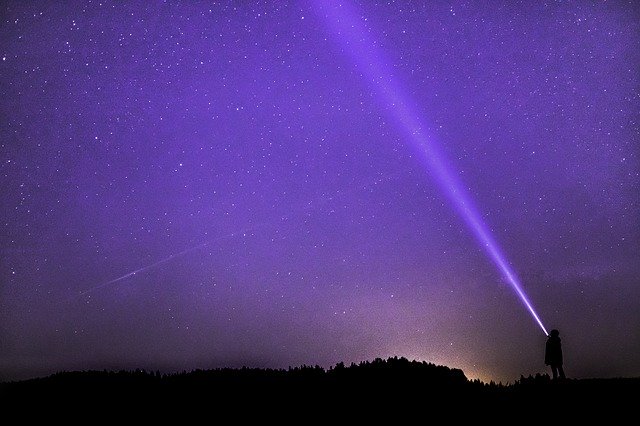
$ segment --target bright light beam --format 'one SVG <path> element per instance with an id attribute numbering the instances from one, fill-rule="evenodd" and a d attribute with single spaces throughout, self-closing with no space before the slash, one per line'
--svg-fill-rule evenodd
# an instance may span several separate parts
<path id="1" fill-rule="evenodd" d="M 313 4 L 329 26 L 332 33 L 340 44 L 344 53 L 349 55 L 362 75 L 372 86 L 381 99 L 386 110 L 398 123 L 423 163 L 431 173 L 441 190 L 467 225 L 490 258 L 495 264 L 542 330 L 547 335 L 547 331 L 523 289 L 518 277 L 512 269 L 472 201 L 470 196 L 456 176 L 447 165 L 445 158 L 438 150 L 433 136 L 429 134 L 420 118 L 419 110 L 409 96 L 405 94 L 395 78 L 393 70 L 383 58 L 382 52 L 378 49 L 376 43 L 369 38 L 369 30 L 364 26 L 362 16 L 347 4 L 333 0 L 317 0 Z"/>

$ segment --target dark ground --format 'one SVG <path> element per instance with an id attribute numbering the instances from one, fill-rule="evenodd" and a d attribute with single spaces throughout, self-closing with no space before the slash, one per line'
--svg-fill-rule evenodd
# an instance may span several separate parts
<path id="1" fill-rule="evenodd" d="M 140 370 L 115 372 L 101 371 L 63 372 L 44 378 L 0 384 L 0 402 L 3 413 L 15 412 L 22 413 L 24 421 L 36 417 L 69 419 L 78 418 L 91 422 L 123 415 L 149 420 L 178 416 L 182 420 L 192 417 L 226 423 L 252 419 L 287 419 L 302 423 L 341 416 L 357 419 L 388 420 L 397 423 L 411 422 L 487 420 L 502 423 L 530 423 L 534 418 L 555 424 L 555 420 L 600 419 L 611 421 L 629 415 L 637 418 L 637 406 L 640 395 L 640 378 L 626 379 L 587 379 L 553 382 L 545 375 L 520 379 L 511 385 L 491 384 L 468 380 L 461 370 L 398 358 L 348 365 L 339 364 L 329 370 L 306 366 L 286 370 L 238 369 L 201 370 L 168 375 Z"/>

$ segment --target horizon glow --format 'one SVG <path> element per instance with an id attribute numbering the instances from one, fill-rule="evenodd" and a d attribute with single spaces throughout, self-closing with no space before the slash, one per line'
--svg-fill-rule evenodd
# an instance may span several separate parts
<path id="1" fill-rule="evenodd" d="M 439 152 L 434 136 L 428 133 L 427 128 L 420 118 L 421 114 L 409 95 L 405 94 L 395 77 L 392 69 L 383 58 L 382 52 L 367 35 L 368 30 L 362 23 L 362 18 L 348 5 L 331 0 L 321 0 L 314 3 L 320 15 L 324 18 L 336 40 L 341 43 L 341 48 L 352 60 L 367 82 L 371 84 L 380 97 L 389 113 L 397 122 L 419 157 L 425 169 L 429 171 L 444 194 L 471 231 L 474 236 L 514 291 L 543 332 L 548 335 L 546 328 L 525 292 L 519 279 L 477 209 L 473 204 L 470 195 L 448 165 L 444 155 Z"/>

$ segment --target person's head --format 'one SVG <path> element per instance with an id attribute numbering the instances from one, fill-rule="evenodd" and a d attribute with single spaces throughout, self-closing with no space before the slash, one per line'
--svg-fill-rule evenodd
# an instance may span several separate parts
<path id="1" fill-rule="evenodd" d="M 550 333 L 550 337 L 559 337 L 559 331 L 556 329 L 552 329 Z"/>

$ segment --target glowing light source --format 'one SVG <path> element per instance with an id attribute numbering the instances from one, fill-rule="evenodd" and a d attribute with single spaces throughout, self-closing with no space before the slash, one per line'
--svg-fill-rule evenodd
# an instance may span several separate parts
<path id="1" fill-rule="evenodd" d="M 393 70 L 383 58 L 382 53 L 368 36 L 368 29 L 363 25 L 361 16 L 347 4 L 331 0 L 319 0 L 314 3 L 320 15 L 324 17 L 331 31 L 367 81 L 372 85 L 392 116 L 397 122 L 421 160 L 428 170 L 432 172 L 433 177 L 454 208 L 467 225 L 486 253 L 494 263 L 530 313 L 544 333 L 549 335 L 539 316 L 524 291 L 520 282 L 478 211 L 474 206 L 468 193 L 447 164 L 444 157 L 439 151 L 435 143 L 435 138 L 427 132 L 426 127 L 420 118 L 420 114 L 409 96 L 405 94 L 394 76 Z"/>

